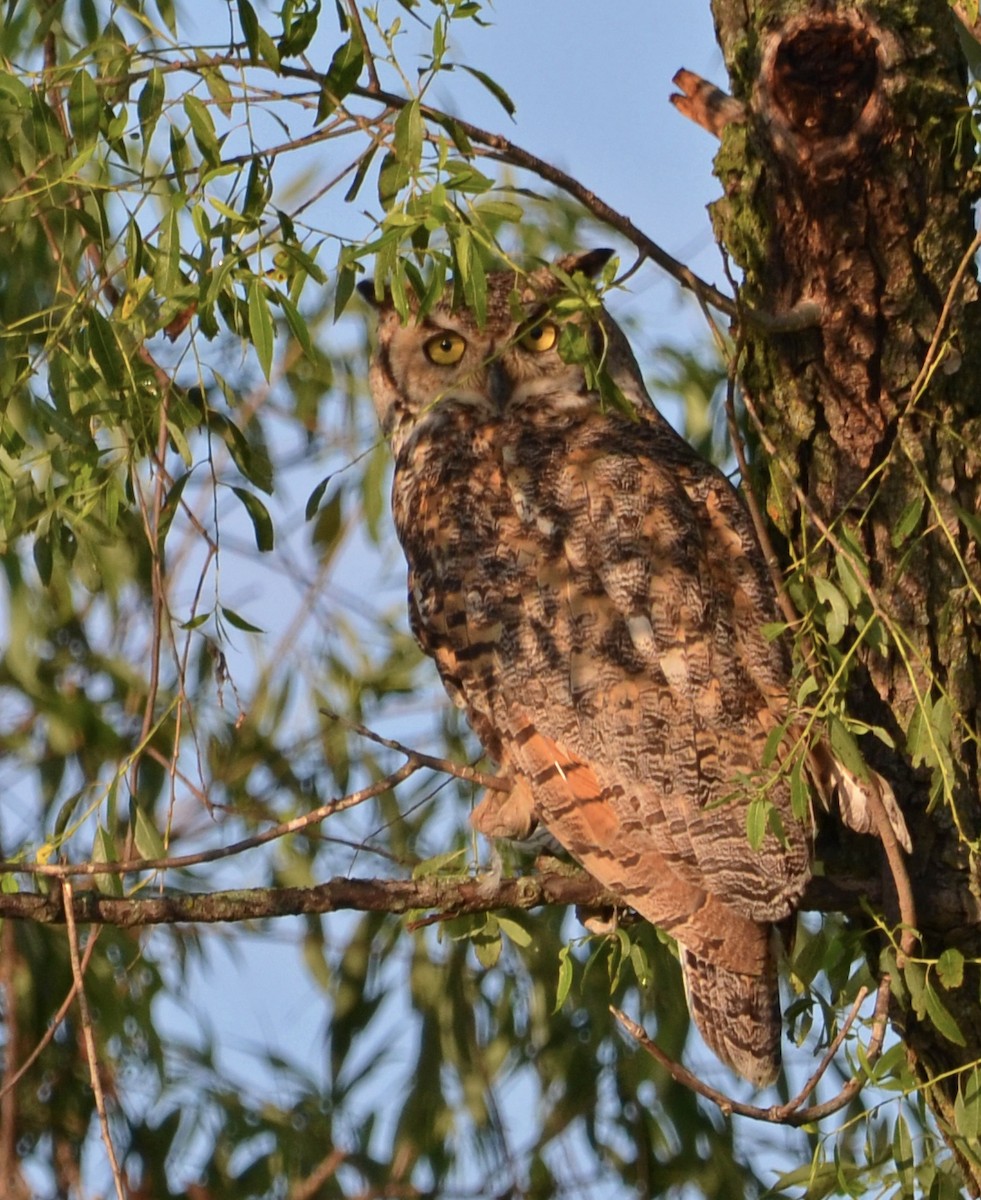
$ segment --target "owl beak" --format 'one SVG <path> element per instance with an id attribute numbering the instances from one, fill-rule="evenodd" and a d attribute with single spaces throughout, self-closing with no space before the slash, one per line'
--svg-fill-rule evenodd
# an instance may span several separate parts
<path id="1" fill-rule="evenodd" d="M 496 407 L 503 409 L 507 402 L 513 390 L 513 383 L 504 363 L 501 358 L 495 357 L 488 367 L 487 390 L 492 401 Z"/>

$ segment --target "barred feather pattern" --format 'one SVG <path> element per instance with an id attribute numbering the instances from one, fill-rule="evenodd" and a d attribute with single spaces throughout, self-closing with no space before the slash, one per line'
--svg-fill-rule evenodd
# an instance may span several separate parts
<path id="1" fill-rule="evenodd" d="M 747 806 L 761 785 L 766 738 L 786 713 L 788 667 L 784 645 L 765 639 L 761 626 L 777 619 L 773 590 L 747 513 L 729 482 L 680 438 L 653 407 L 624 335 L 605 312 L 589 330 L 631 412 L 600 402 L 577 365 L 563 362 L 554 348 L 534 353 L 521 340 L 559 285 L 546 269 L 522 282 L 509 272 L 489 276 L 489 309 L 485 325 L 446 301 L 421 320 L 401 324 L 390 305 L 380 307 L 378 347 L 371 370 L 372 395 L 396 457 L 392 511 L 409 566 L 409 610 L 413 631 L 494 761 L 515 782 L 511 795 L 488 794 L 473 816 L 475 825 L 492 836 L 525 836 L 538 822 L 599 881 L 678 942 L 690 1010 L 709 1047 L 738 1072 L 760 1086 L 774 1079 L 780 1063 L 780 1017 L 771 927 L 791 913 L 809 875 L 808 833 L 792 812 L 786 781 L 776 778 L 766 789 L 785 834 L 767 832 L 756 850 L 747 839 Z M 430 363 L 425 347 L 441 334 L 459 335 L 466 345 L 459 364 Z M 564 270 L 596 270 L 596 253 L 564 262 Z"/>

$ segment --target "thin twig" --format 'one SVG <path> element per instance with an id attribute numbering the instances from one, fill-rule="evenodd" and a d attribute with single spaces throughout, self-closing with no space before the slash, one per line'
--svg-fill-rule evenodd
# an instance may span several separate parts
<path id="1" fill-rule="evenodd" d="M 803 1108 L 799 1106 L 823 1074 L 857 1016 L 858 1008 L 865 996 L 864 989 L 850 1010 L 842 1029 L 825 1058 L 802 1092 L 789 1103 L 764 1108 L 738 1101 L 711 1087 L 663 1052 L 641 1026 L 612 1005 L 610 1011 L 618 1021 L 652 1058 L 665 1068 L 674 1080 L 714 1103 L 727 1115 L 735 1114 L 766 1122 L 794 1126 L 800 1126 L 822 1118 L 844 1108 L 864 1086 L 868 1076 L 854 1075 L 830 1101 Z M 880 1055 L 885 1035 L 890 989 L 890 977 L 886 974 L 880 979 L 872 1021 L 872 1032 L 865 1057 L 866 1067 L 871 1069 Z"/>
<path id="2" fill-rule="evenodd" d="M 133 859 L 119 862 L 49 864 L 0 862 L 0 873 L 44 875 L 59 878 L 113 874 L 124 874 L 181 868 L 207 863 L 234 856 L 289 834 L 298 832 L 339 812 L 355 806 L 394 787 L 425 765 L 410 762 L 384 778 L 365 788 L 319 807 L 311 812 L 229 845 L 193 854 L 156 859 Z"/>
<path id="3" fill-rule="evenodd" d="M 353 732 L 375 743 L 405 755 L 409 762 L 414 762 L 422 766 L 463 779 L 489 789 L 509 793 L 513 785 L 507 778 L 487 774 L 470 767 L 458 765 L 449 760 L 421 753 L 395 740 L 383 736 L 322 706 L 319 711 L 325 716 L 342 724 Z"/>
<path id="4" fill-rule="evenodd" d="M 701 278 L 636 227 L 630 219 L 615 210 L 572 176 L 524 149 L 502 135 L 493 133 L 428 105 L 420 105 L 420 111 L 425 118 L 446 128 L 451 134 L 454 129 L 463 131 L 469 140 L 485 147 L 496 161 L 530 171 L 576 199 L 597 218 L 621 233 L 649 258 L 682 285 L 727 315 L 734 317 L 738 315 L 735 301 Z M 354 92 L 369 100 L 382 101 L 401 110 L 408 103 L 407 99 L 384 91 L 355 88 Z"/>
<path id="5" fill-rule="evenodd" d="M 954 304 L 956 292 L 965 275 L 972 265 L 976 255 L 981 246 L 981 230 L 974 238 L 962 257 L 952 279 L 928 349 L 919 373 L 910 390 L 911 402 L 915 402 L 933 367 L 935 357 L 945 328 Z"/>
<path id="6" fill-rule="evenodd" d="M 347 1157 L 347 1152 L 335 1147 L 305 1179 L 298 1181 L 292 1185 L 288 1194 L 288 1200 L 313 1200 L 325 1183 L 335 1175 L 338 1168 Z"/>
<path id="7" fill-rule="evenodd" d="M 11 1076 L 5 1076 L 2 1089 L 0 1089 L 0 1100 L 4 1097 L 15 1087 L 34 1064 L 57 1033 L 78 993 L 78 983 L 74 979 L 71 988 L 40 1039 L 30 1054 Z M 84 976 L 94 952 L 101 928 L 97 927 L 91 929 L 81 961 L 81 974 Z"/>
<path id="8" fill-rule="evenodd" d="M 74 914 L 74 896 L 71 882 L 66 878 L 62 883 L 62 894 L 70 958 L 79 1007 L 81 1026 L 95 1103 L 100 1122 L 103 1139 L 113 1176 L 117 1200 L 128 1200 L 112 1140 L 99 1071 L 99 1065 L 90 1012 L 84 988 L 84 976 L 80 960 L 77 931 Z"/>
<path id="9" fill-rule="evenodd" d="M 868 993 L 868 987 L 861 986 L 846 1018 L 818 1066 L 798 1093 L 785 1107 L 791 1111 L 799 1110 L 826 1072 L 845 1039 L 858 1014 L 860 1008 Z"/>
<path id="10" fill-rule="evenodd" d="M 308 813 L 228 845 L 192 854 L 155 859 L 132 859 L 116 862 L 94 863 L 62 863 L 52 864 L 0 862 L 0 873 L 20 873 L 65 878 L 70 876 L 120 874 L 183 868 L 232 857 L 287 835 L 298 832 L 393 788 L 419 770 L 430 769 L 461 778 L 492 790 L 509 791 L 511 786 L 506 778 L 489 775 L 444 759 L 422 754 L 391 739 L 384 738 L 363 726 L 350 722 L 350 727 L 356 732 L 380 744 L 404 754 L 408 760 L 403 766 L 372 785 L 326 804 Z M 322 713 L 333 719 L 342 719 L 325 708 Z"/>

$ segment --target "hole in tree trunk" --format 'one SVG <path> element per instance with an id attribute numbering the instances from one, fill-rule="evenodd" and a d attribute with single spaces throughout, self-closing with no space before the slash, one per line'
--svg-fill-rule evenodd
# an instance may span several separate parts
<path id="1" fill-rule="evenodd" d="M 790 127 L 801 137 L 813 141 L 846 136 L 858 123 L 875 89 L 879 73 L 878 42 L 865 28 L 840 18 L 817 19 L 783 38 L 778 47 L 773 64 L 772 97 Z"/>

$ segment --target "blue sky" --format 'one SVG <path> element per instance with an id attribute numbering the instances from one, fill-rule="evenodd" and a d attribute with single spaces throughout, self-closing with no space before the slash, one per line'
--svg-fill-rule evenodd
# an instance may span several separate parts
<path id="1" fill-rule="evenodd" d="M 511 140 L 570 173 L 700 275 L 726 288 L 705 208 L 720 192 L 710 170 L 716 143 L 703 131 L 682 118 L 668 102 L 673 73 L 683 66 L 725 84 L 721 58 L 713 37 L 707 1 L 668 4 L 663 0 L 502 0 L 485 10 L 489 29 L 460 21 L 457 59 L 486 71 L 509 93 L 517 108 L 513 122 L 480 86 L 460 71 L 448 76 L 430 92 L 431 101 Z M 195 978 L 183 1007 L 167 1003 L 165 1020 L 187 1035 L 202 1023 L 214 1027 L 222 1047 L 221 1060 L 239 1079 L 256 1081 L 250 1047 L 271 1049 L 299 1063 L 320 1064 L 327 1005 L 303 968 L 296 944 L 297 926 L 283 920 L 261 936 L 219 929 L 201 930 L 206 945 L 219 949 Z M 267 631 L 270 646 L 305 602 L 300 589 L 283 575 L 277 560 L 259 561 L 247 550 L 238 559 L 232 547 L 222 568 L 225 600 Z M 649 341 L 704 341 L 708 335 L 697 307 L 671 280 L 648 263 L 610 304 L 616 312 L 639 320 Z M 379 605 L 397 603 L 404 589 L 395 545 L 383 563 L 366 557 L 353 562 L 363 592 L 376 590 Z M 220 0 L 202 0 L 180 18 L 184 37 L 219 42 L 228 38 L 228 6 Z M 359 237 L 371 229 L 358 203 L 346 212 L 326 204 L 316 222 Z M 309 178 L 335 169 L 329 148 L 321 147 L 303 164 Z M 310 486 L 288 482 L 278 503 L 301 511 Z M 326 67 L 333 46 L 328 37 L 317 42 L 310 55 L 315 66 Z M 309 536 L 301 522 L 291 546 L 296 555 L 310 557 Z M 232 671 L 249 672 L 249 655 L 228 650 Z M 405 13 L 393 0 L 379 0 L 383 22 Z M 314 128 L 311 110 L 307 127 L 293 114 L 289 119 L 294 137 Z M 331 4 L 325 4 L 321 23 L 333 38 L 335 28 Z M 149 937 L 148 952 L 164 954 L 164 934 Z M 271 127 L 258 126 L 270 144 L 283 136 Z M 276 1100 L 276 1079 L 261 1082 Z M 406 18 L 407 40 L 415 36 Z"/>
<path id="2" fill-rule="evenodd" d="M 716 143 L 703 131 L 682 118 L 668 102 L 673 73 L 683 66 L 724 83 L 721 56 L 714 42 L 707 3 L 668 4 L 658 0 L 502 0 L 486 10 L 489 29 L 459 21 L 459 46 L 453 57 L 488 72 L 510 95 L 517 107 L 513 122 L 485 91 L 460 71 L 435 86 L 429 100 L 509 139 L 571 174 L 703 276 L 725 287 L 705 208 L 720 190 L 710 171 Z M 320 1062 L 326 1004 L 303 970 L 290 922 L 281 922 L 259 938 L 237 934 L 227 953 L 219 950 L 193 984 L 183 1013 L 168 1005 L 168 1019 L 184 1032 L 192 1031 L 202 1009 L 220 1037 L 223 1062 L 242 1079 L 252 1078 L 254 1064 L 248 1048 L 270 1048 L 297 1062 Z M 648 263 L 612 305 L 617 312 L 641 320 L 650 341 L 702 341 L 708 336 L 697 306 L 669 279 Z M 278 576 L 275 564 L 255 563 L 254 557 L 226 566 L 223 584 L 236 608 L 274 634 L 276 612 L 285 628 L 301 600 Z M 227 22 L 225 6 L 210 0 L 193 14 L 204 37 L 221 38 Z M 356 211 L 324 210 L 320 224 L 338 223 L 354 236 L 368 232 L 367 222 L 360 226 Z M 404 587 L 397 567 L 390 588 L 380 588 L 380 603 L 398 601 Z M 355 571 L 367 580 L 379 569 L 377 563 L 357 561 Z M 228 931 L 204 930 L 202 935 L 212 947 L 228 938 Z M 381 0 L 383 21 L 403 12 L 393 0 Z M 326 5 L 322 22 L 333 35 L 333 17 Z M 291 117 L 293 135 L 306 131 Z M 291 501 L 303 505 L 299 488 Z M 407 40 L 415 36 L 407 19 Z"/>

